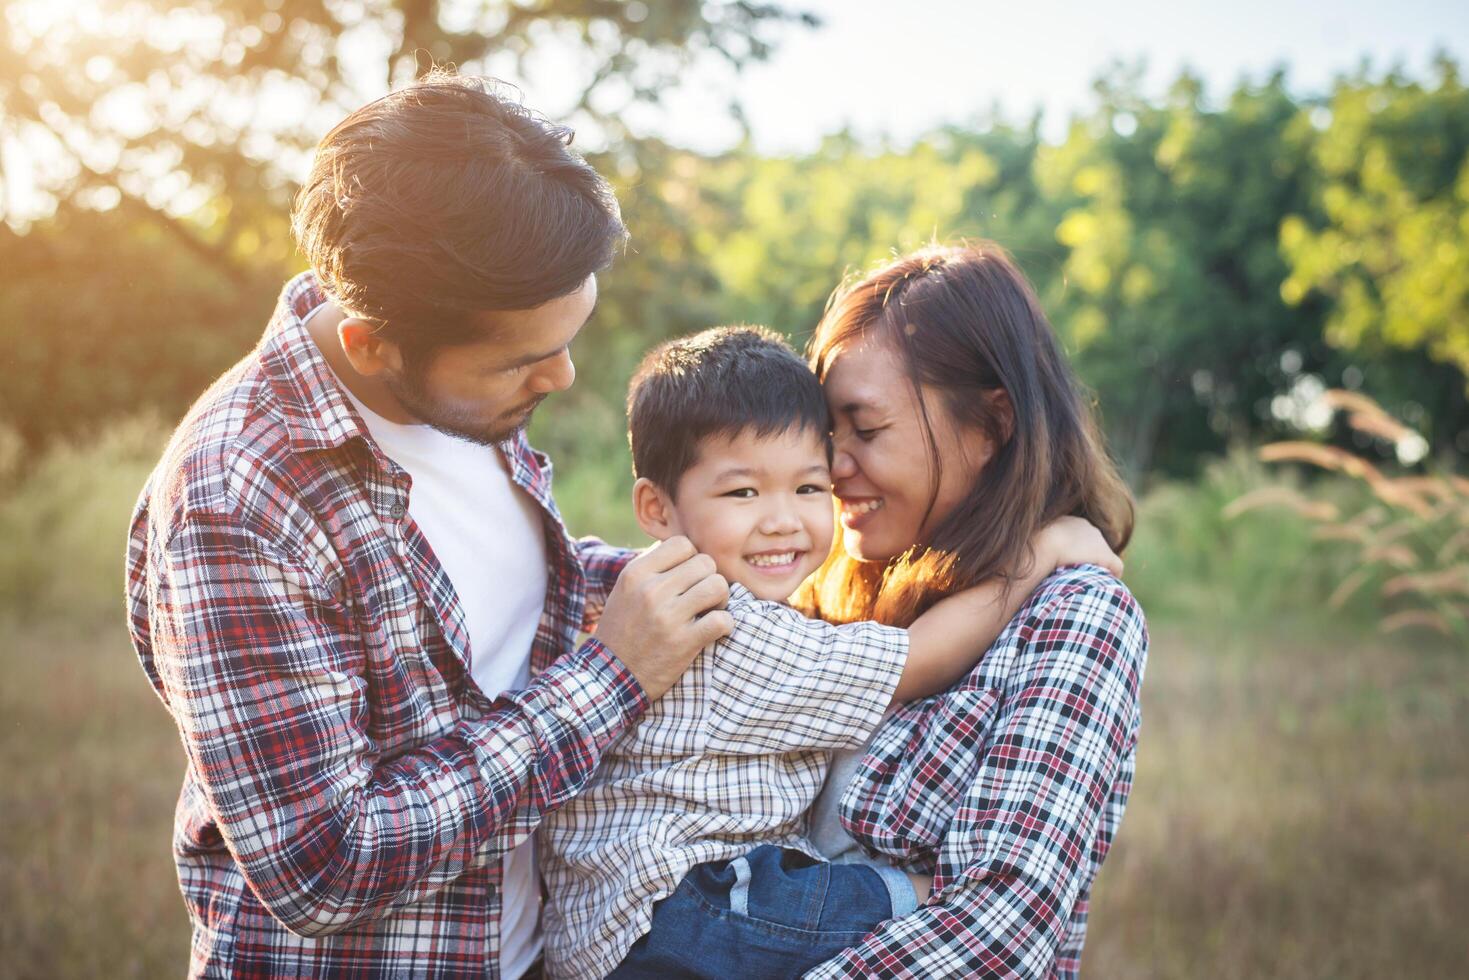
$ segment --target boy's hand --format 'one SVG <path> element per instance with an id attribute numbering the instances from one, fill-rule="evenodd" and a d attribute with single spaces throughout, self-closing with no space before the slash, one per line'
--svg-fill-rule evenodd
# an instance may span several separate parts
<path id="1" fill-rule="evenodd" d="M 733 618 L 723 609 L 728 597 L 728 585 L 708 556 L 698 553 L 686 537 L 676 536 L 659 543 L 632 560 L 619 575 L 598 623 L 595 637 L 609 648 L 633 674 L 651 701 L 659 699 L 679 678 L 702 648 L 733 631 Z"/>
<path id="2" fill-rule="evenodd" d="M 1067 516 L 1058 519 L 1039 531 L 1032 542 L 1037 564 L 1036 571 L 1042 579 L 1058 567 L 1079 564 L 1094 564 L 1103 567 L 1115 577 L 1121 578 L 1124 566 L 1121 558 L 1113 552 L 1099 530 L 1089 522 L 1079 517 Z"/>

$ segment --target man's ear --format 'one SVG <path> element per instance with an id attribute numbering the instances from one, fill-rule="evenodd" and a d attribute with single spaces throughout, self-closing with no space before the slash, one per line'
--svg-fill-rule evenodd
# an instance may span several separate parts
<path id="1" fill-rule="evenodd" d="M 637 478 L 633 490 L 633 501 L 635 516 L 641 529 L 652 538 L 661 541 L 681 533 L 671 499 L 662 489 L 647 478 Z"/>
<path id="2" fill-rule="evenodd" d="M 372 377 L 383 373 L 402 374 L 403 359 L 401 350 L 396 343 L 383 337 L 377 327 L 370 321 L 357 317 L 347 316 L 337 325 L 337 335 L 340 346 L 356 372 L 366 377 Z"/>

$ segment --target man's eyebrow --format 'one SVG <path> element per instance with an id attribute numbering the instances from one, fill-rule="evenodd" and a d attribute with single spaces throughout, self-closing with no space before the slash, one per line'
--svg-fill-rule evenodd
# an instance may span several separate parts
<path id="1" fill-rule="evenodd" d="M 565 350 L 570 346 L 570 342 L 552 350 L 523 356 L 504 365 L 503 369 L 508 370 L 529 365 L 551 357 Z"/>
<path id="2" fill-rule="evenodd" d="M 552 350 L 523 356 L 504 365 L 504 370 L 509 370 L 529 365 L 556 355 L 569 348 L 572 341 L 568 342 Z M 600 296 L 583 322 L 583 328 L 595 314 Z"/>

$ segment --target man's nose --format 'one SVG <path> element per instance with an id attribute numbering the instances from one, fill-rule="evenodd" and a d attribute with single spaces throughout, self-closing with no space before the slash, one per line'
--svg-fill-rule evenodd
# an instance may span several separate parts
<path id="1" fill-rule="evenodd" d="M 576 374 L 575 368 L 569 350 L 564 350 L 538 366 L 528 383 L 530 388 L 537 393 L 546 394 L 567 389 L 573 384 Z"/>

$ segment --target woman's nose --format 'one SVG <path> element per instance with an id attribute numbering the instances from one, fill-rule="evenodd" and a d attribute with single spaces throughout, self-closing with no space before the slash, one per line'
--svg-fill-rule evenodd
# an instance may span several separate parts
<path id="1" fill-rule="evenodd" d="M 855 458 L 850 454 L 837 447 L 833 454 L 831 473 L 834 480 L 849 479 L 857 475 L 858 469 Z"/>

